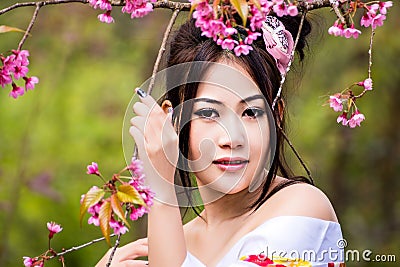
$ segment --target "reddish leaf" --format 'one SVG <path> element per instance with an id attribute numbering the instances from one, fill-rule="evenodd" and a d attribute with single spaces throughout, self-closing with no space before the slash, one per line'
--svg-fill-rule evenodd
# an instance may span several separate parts
<path id="1" fill-rule="evenodd" d="M 124 212 L 121 206 L 121 203 L 116 194 L 113 194 L 111 197 L 111 206 L 112 210 L 124 223 L 127 227 L 131 227 L 130 226 L 128 222 L 125 217 Z"/>
<path id="2" fill-rule="evenodd" d="M 117 196 L 120 201 L 124 203 L 132 203 L 140 205 L 145 205 L 145 204 L 142 198 L 138 192 L 134 187 L 127 183 L 123 184 L 118 187 Z"/>
<path id="3" fill-rule="evenodd" d="M 94 187 L 87 192 L 84 198 L 80 207 L 80 222 L 82 225 L 82 220 L 84 215 L 88 208 L 98 203 L 103 197 L 105 193 L 105 192 L 103 189 Z"/>
<path id="4" fill-rule="evenodd" d="M 243 26 L 246 26 L 248 14 L 248 5 L 246 0 L 230 0 L 230 1 L 232 5 L 237 11 L 242 20 L 243 24 Z"/>
<path id="5" fill-rule="evenodd" d="M 111 218 L 111 213 L 112 211 L 111 206 L 109 201 L 105 201 L 101 207 L 99 213 L 99 218 L 100 228 L 104 237 L 109 245 L 110 246 L 111 246 L 110 239 L 110 225 L 109 225 Z"/>
<path id="6" fill-rule="evenodd" d="M 25 31 L 18 28 L 8 26 L 4 25 L 0 25 L 0 33 L 13 32 L 20 32 L 25 33 Z"/>

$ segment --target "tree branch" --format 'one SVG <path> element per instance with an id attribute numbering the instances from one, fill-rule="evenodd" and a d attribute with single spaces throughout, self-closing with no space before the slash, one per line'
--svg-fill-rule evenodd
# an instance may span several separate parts
<path id="1" fill-rule="evenodd" d="M 17 3 L 4 9 L 0 10 L 0 15 L 10 11 L 17 8 L 29 6 L 33 6 L 42 5 L 40 6 L 51 5 L 63 4 L 72 3 L 77 3 L 88 4 L 88 0 L 44 0 L 46 1 L 28 2 Z M 160 0 L 152 4 L 154 8 L 161 8 L 174 10 L 178 9 L 181 11 L 189 11 L 191 7 L 191 4 L 187 2 L 179 2 L 167 0 Z M 310 2 L 306 1 L 299 1 L 298 5 L 299 7 L 308 11 L 332 6 L 331 2 L 328 0 L 314 0 Z M 124 0 L 111 0 L 112 6 L 121 6 L 125 5 L 126 1 Z"/>
<path id="2" fill-rule="evenodd" d="M 25 33 L 18 46 L 18 51 L 20 51 L 28 36 L 31 31 L 34 24 L 37 18 L 38 13 L 42 5 L 41 3 L 37 3 L 36 6 L 36 8 L 32 16 L 32 18 L 29 24 L 27 29 L 26 29 Z"/>
<path id="3" fill-rule="evenodd" d="M 163 39 L 155 62 L 153 70 L 148 89 L 148 94 L 151 95 L 154 86 L 156 73 L 157 73 L 161 60 L 162 57 L 166 49 L 166 44 L 167 42 L 173 26 L 179 13 L 182 10 L 178 9 L 175 9 L 172 15 L 168 25 L 164 33 Z"/>

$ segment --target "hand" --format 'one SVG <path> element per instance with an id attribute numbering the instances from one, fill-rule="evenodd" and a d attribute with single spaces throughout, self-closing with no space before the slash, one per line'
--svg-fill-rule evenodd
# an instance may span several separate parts
<path id="1" fill-rule="evenodd" d="M 165 194 L 170 192 L 173 187 L 175 171 L 179 153 L 178 142 L 178 137 L 172 125 L 171 120 L 172 114 L 164 112 L 163 110 L 150 95 L 143 94 L 142 91 L 138 93 L 141 101 L 134 104 L 133 108 L 136 116 L 131 119 L 130 133 L 135 140 L 138 149 L 139 157 L 143 162 L 144 167 L 144 171 L 146 175 L 146 182 L 156 193 L 156 197 L 159 199 L 161 193 Z M 166 198 L 162 197 L 163 201 Z"/>
<path id="2" fill-rule="evenodd" d="M 136 258 L 144 256 L 148 256 L 148 242 L 147 238 L 142 238 L 144 239 L 139 239 L 122 247 L 117 249 L 112 260 L 110 267 L 148 267 L 148 261 L 140 260 L 136 260 Z M 112 247 L 102 258 L 96 265 L 96 267 L 105 267 L 109 260 L 111 253 Z"/>

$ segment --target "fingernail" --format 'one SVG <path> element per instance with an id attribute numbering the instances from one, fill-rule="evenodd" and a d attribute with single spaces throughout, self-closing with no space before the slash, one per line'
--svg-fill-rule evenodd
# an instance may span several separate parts
<path id="1" fill-rule="evenodd" d="M 173 113 L 173 108 L 172 107 L 168 107 L 168 113 Z"/>
<path id="2" fill-rule="evenodd" d="M 144 92 L 141 88 L 137 88 L 135 89 L 137 94 L 142 98 L 146 97 L 147 96 L 146 92 Z"/>

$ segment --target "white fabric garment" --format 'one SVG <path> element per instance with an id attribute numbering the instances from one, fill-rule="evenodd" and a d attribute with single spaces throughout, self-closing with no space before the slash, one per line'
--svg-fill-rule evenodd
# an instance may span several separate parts
<path id="1" fill-rule="evenodd" d="M 339 243 L 343 240 L 341 229 L 338 223 L 310 217 L 300 216 L 279 216 L 266 221 L 255 229 L 242 237 L 219 262 L 216 267 L 236 267 L 243 266 L 254 267 L 259 265 L 239 260 L 243 256 L 266 254 L 271 260 L 273 256 L 279 256 L 292 259 L 299 258 L 310 262 L 313 267 L 327 267 L 329 262 L 333 266 L 337 266 L 344 261 L 344 252 Z M 189 252 L 181 267 L 205 267 L 207 266 Z"/>

